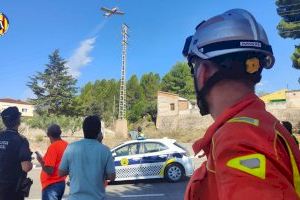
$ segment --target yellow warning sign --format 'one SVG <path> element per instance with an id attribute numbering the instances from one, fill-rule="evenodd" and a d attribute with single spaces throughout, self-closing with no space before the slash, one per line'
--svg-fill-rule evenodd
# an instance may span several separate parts
<path id="1" fill-rule="evenodd" d="M 0 36 L 4 35 L 8 30 L 9 26 L 9 23 L 8 19 L 4 14 L 0 12 Z"/>
<path id="2" fill-rule="evenodd" d="M 123 166 L 127 166 L 129 164 L 129 160 L 126 158 L 122 158 L 120 161 L 121 165 Z"/>

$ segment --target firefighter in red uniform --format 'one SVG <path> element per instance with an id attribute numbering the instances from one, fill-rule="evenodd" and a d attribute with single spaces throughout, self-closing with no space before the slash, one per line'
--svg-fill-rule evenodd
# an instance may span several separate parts
<path id="1" fill-rule="evenodd" d="M 215 122 L 208 129 L 204 137 L 194 143 L 193 148 L 196 154 L 203 150 L 208 160 L 196 170 L 187 187 L 185 195 L 185 200 L 300 200 L 300 152 L 293 139 L 276 118 L 266 111 L 264 103 L 255 94 L 255 85 L 260 81 L 263 68 L 269 69 L 274 65 L 275 59 L 264 29 L 249 12 L 241 9 L 233 9 L 199 24 L 194 35 L 187 38 L 183 53 L 187 57 L 194 79 L 198 105 L 202 115 L 211 114 Z"/>

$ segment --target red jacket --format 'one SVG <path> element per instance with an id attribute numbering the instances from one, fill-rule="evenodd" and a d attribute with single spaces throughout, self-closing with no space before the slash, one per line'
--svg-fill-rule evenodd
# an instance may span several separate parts
<path id="1" fill-rule="evenodd" d="M 248 95 L 238 103 L 225 111 L 222 115 L 217 118 L 213 125 L 209 127 L 204 137 L 196 142 L 193 147 L 196 154 L 203 149 L 207 157 L 207 162 L 203 163 L 201 167 L 195 171 L 186 189 L 185 200 L 291 200 L 300 200 L 300 178 L 299 174 L 300 164 L 300 152 L 298 147 L 293 139 L 286 129 L 281 125 L 279 121 L 266 111 L 264 103 L 254 94 Z"/>

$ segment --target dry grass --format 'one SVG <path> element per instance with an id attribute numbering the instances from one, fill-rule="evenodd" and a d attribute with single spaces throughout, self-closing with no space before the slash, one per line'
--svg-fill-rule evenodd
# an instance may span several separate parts
<path id="1" fill-rule="evenodd" d="M 166 137 L 168 138 L 175 139 L 179 142 L 184 143 L 190 143 L 195 141 L 204 135 L 205 131 L 206 130 L 192 130 L 194 129 L 186 130 L 179 130 L 181 129 L 175 130 L 166 130 L 158 131 L 153 124 L 153 127 L 152 125 L 150 126 L 149 126 L 144 129 L 144 133 L 147 138 L 162 138 Z"/>
<path id="2" fill-rule="evenodd" d="M 146 138 L 162 138 L 166 137 L 168 138 L 175 139 L 179 142 L 184 143 L 189 143 L 193 142 L 204 135 L 205 130 L 178 130 L 172 131 L 168 130 L 164 131 L 158 131 L 153 123 L 145 122 L 142 124 L 138 124 L 143 127 L 143 132 Z M 37 129 L 29 129 L 23 127 L 22 132 L 28 139 L 30 144 L 30 147 L 33 152 L 38 151 L 43 154 L 46 152 L 47 148 L 50 144 L 50 142 L 46 135 L 45 131 Z M 106 145 L 111 148 L 129 139 L 124 137 L 112 134 L 107 134 L 104 138 L 102 142 Z M 83 138 L 82 132 L 79 132 L 73 135 L 69 133 L 63 133 L 63 139 L 70 143 L 77 141 Z"/>
<path id="3" fill-rule="evenodd" d="M 153 124 L 148 123 L 148 124 L 143 126 L 143 131 L 147 139 L 148 138 L 162 138 L 166 137 L 168 138 L 175 139 L 181 143 L 193 143 L 199 138 L 203 137 L 205 130 L 190 130 L 162 131 L 158 131 Z M 29 139 L 30 147 L 33 152 L 38 151 L 44 154 L 50 144 L 49 140 L 46 136 L 44 131 L 40 130 L 33 130 L 29 129 L 30 134 L 24 135 Z M 107 134 L 103 140 L 103 144 L 104 144 L 111 148 L 129 139 L 120 136 L 111 134 L 109 135 Z M 64 134 L 63 139 L 70 143 L 77 141 L 83 138 L 82 132 L 72 136 L 69 134 Z M 296 135 L 296 136 L 300 142 L 300 134 Z"/>
<path id="4" fill-rule="evenodd" d="M 111 148 L 112 148 L 122 143 L 127 140 L 128 140 L 128 139 L 121 136 L 118 136 L 108 135 L 103 139 L 102 143 Z"/>

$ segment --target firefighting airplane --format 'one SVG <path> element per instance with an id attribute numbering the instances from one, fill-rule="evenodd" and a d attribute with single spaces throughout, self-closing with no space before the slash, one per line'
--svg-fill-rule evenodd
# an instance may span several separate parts
<path id="1" fill-rule="evenodd" d="M 105 17 L 109 17 L 113 15 L 123 15 L 126 14 L 118 9 L 120 8 L 115 7 L 111 9 L 105 8 L 106 7 L 101 7 L 101 10 L 105 12 L 104 15 Z"/>

